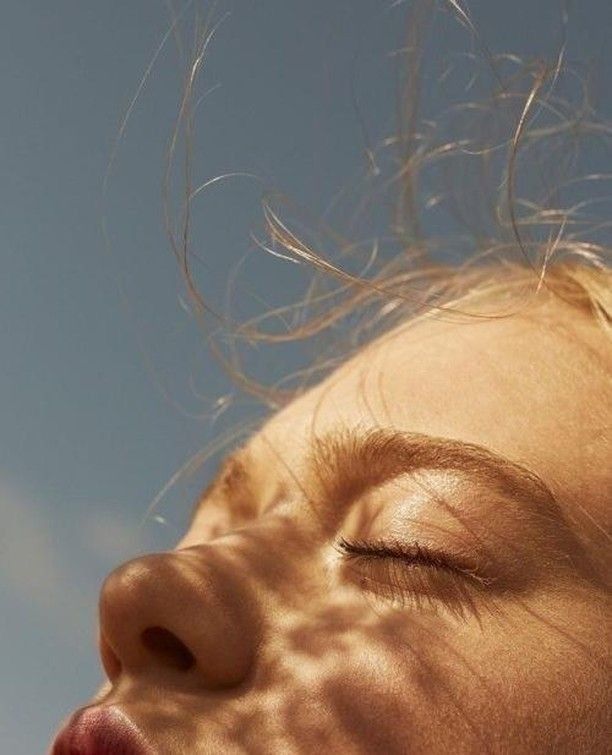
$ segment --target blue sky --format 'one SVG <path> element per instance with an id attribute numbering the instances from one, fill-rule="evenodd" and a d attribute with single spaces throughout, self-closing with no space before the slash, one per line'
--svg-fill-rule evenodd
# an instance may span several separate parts
<path id="1" fill-rule="evenodd" d="M 213 420 L 215 399 L 236 392 L 210 358 L 192 316 L 181 306 L 184 294 L 164 230 L 161 195 L 165 151 L 177 111 L 184 68 L 172 36 L 162 48 L 137 99 L 117 151 L 105 197 L 100 192 L 119 125 L 170 24 L 167 2 L 152 0 L 90 2 L 5 0 L 0 34 L 2 114 L 0 121 L 0 351 L 0 638 L 0 749 L 18 755 L 43 751 L 57 722 L 92 693 L 101 678 L 95 651 L 96 596 L 105 573 L 138 552 L 171 547 L 183 528 L 195 492 L 205 483 L 212 464 L 173 487 L 160 503 L 159 517 L 142 521 L 150 503 L 182 464 L 227 427 L 257 414 L 256 405 L 235 395 L 231 410 Z M 254 173 L 316 214 L 321 213 L 364 164 L 364 128 L 376 140 L 392 125 L 394 86 L 390 52 L 400 44 L 405 4 L 368 0 L 266 0 L 259 2 L 219 2 L 214 18 L 223 18 L 198 87 L 200 94 L 212 89 L 198 108 L 194 173 L 200 181 L 231 170 Z M 227 181 L 204 193 L 194 212 L 195 250 L 207 260 L 196 268 L 200 282 L 221 302 L 229 271 L 252 247 L 248 233 L 260 223 L 261 183 L 246 178 Z M 560 2 L 480 0 L 468 6 L 493 51 L 550 52 L 556 44 Z M 606 0 L 570 4 L 569 56 L 590 59 L 599 72 L 603 111 L 612 112 L 605 85 L 611 78 L 612 5 Z M 281 263 L 249 255 L 247 288 L 239 292 L 245 312 L 253 305 L 250 290 L 274 302 L 280 290 L 300 290 Z M 434 57 L 466 37 L 459 27 L 431 43 Z M 196 10 L 205 15 L 208 5 L 196 1 L 186 10 L 181 29 L 188 47 Z M 275 360 L 269 369 L 288 369 L 292 361 Z M 357 118 L 356 99 L 366 121 Z"/>

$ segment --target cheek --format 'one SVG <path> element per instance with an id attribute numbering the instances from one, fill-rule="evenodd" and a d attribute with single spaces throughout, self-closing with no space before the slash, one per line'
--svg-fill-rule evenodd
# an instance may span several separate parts
<path id="1" fill-rule="evenodd" d="M 273 670 L 263 686 L 277 695 L 287 710 L 302 710 L 297 726 L 316 727 L 321 737 L 341 752 L 488 752 L 496 741 L 508 743 L 508 751 L 520 753 L 550 750 L 551 737 L 562 750 L 562 742 L 583 742 L 583 732 L 602 730 L 597 714 L 579 708 L 575 702 L 595 699 L 582 656 L 578 657 L 562 634 L 540 625 L 534 627 L 523 610 L 508 610 L 503 617 L 493 617 L 459 627 L 438 617 L 425 617 L 409 611 L 373 610 L 356 598 L 352 608 L 347 604 L 301 620 L 284 634 L 274 653 L 276 663 L 265 666 Z"/>
<path id="2" fill-rule="evenodd" d="M 291 725 L 300 729 L 298 741 L 309 741 L 305 731 L 318 731 L 320 739 L 336 752 L 400 752 L 429 751 L 428 746 L 433 740 L 432 727 L 474 743 L 474 736 L 467 730 L 462 702 L 451 678 L 448 658 L 461 653 L 461 649 L 451 645 L 453 630 L 438 618 L 430 622 L 416 621 L 410 612 L 400 612 L 383 608 L 375 612 L 355 591 L 351 599 L 327 607 L 324 611 L 285 620 L 283 629 L 268 648 L 269 657 L 261 659 L 261 674 L 255 683 L 258 690 L 265 690 L 282 703 L 283 710 L 296 711 Z M 473 679 L 470 693 L 473 705 L 477 707 L 478 686 Z M 453 741 L 449 738 L 446 751 L 453 751 Z M 484 751 L 477 747 L 471 751 Z"/>

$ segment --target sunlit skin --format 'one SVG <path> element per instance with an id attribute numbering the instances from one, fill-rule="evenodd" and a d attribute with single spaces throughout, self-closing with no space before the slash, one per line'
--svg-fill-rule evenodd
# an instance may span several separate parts
<path id="1" fill-rule="evenodd" d="M 527 311 L 505 318 L 453 322 L 436 316 L 401 326 L 367 347 L 327 378 L 271 417 L 203 497 L 194 520 L 175 551 L 138 558 L 115 570 L 105 582 L 100 599 L 101 657 L 110 682 L 95 699 L 117 705 L 133 719 L 158 753 L 598 753 L 609 748 L 609 595 L 605 581 L 612 480 L 610 437 L 612 402 L 610 342 L 589 316 L 543 293 Z M 340 540 L 403 544 L 409 556 L 351 556 L 340 547 Z M 510 461 L 504 477 L 479 460 L 480 446 Z M 473 461 L 454 462 L 446 439 L 469 442 Z M 380 444 L 368 462 L 358 445 L 366 436 Z M 404 434 L 406 448 L 384 440 L 394 433 Z M 434 438 L 425 451 L 416 449 L 422 434 Z M 341 447 L 352 439 L 353 453 Z"/>

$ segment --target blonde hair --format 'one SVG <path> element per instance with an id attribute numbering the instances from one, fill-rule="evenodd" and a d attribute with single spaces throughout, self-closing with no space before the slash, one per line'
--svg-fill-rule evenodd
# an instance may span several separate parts
<path id="1" fill-rule="evenodd" d="M 372 205 L 383 206 L 386 192 L 394 193 L 394 211 L 387 238 L 355 239 L 319 223 L 293 224 L 286 218 L 296 209 L 281 192 L 268 192 L 261 199 L 267 240 L 255 239 L 261 250 L 310 270 L 304 295 L 297 301 L 265 310 L 244 322 L 236 322 L 230 314 L 216 311 L 200 291 L 191 269 L 190 242 L 191 201 L 205 188 L 226 176 L 212 177 L 194 189 L 187 169 L 184 190 L 185 202 L 176 228 L 166 205 L 167 230 L 171 246 L 178 261 L 193 312 L 201 324 L 211 350 L 239 390 L 261 402 L 268 411 L 279 408 L 375 338 L 402 323 L 422 317 L 489 318 L 506 317 L 548 295 L 560 298 L 588 317 L 609 336 L 612 332 L 612 272 L 608 266 L 611 247 L 602 236 L 612 223 L 589 214 L 590 207 L 602 202 L 593 189 L 612 177 L 599 173 L 575 174 L 575 159 L 565 163 L 566 154 L 575 157 L 580 144 L 586 141 L 608 148 L 612 126 L 597 119 L 583 78 L 565 64 L 563 46 L 551 62 L 491 54 L 480 40 L 481 53 L 469 59 L 490 71 L 493 84 L 479 99 L 450 107 L 450 124 L 444 127 L 444 112 L 436 123 L 419 115 L 418 101 L 426 25 L 437 4 L 432 0 L 414 0 L 407 10 L 404 78 L 397 132 L 366 149 L 365 194 L 354 203 L 356 217 Z M 241 353 L 242 346 L 284 347 L 312 342 L 314 355 L 303 368 L 275 382 L 265 382 L 250 374 Z M 164 193 L 168 198 L 173 162 L 182 129 L 185 137 L 187 165 L 190 157 L 195 83 L 216 28 L 209 18 L 195 32 L 200 41 L 186 76 L 181 106 L 168 152 Z M 255 431 L 262 421 L 256 418 L 214 433 L 214 439 L 185 462 L 151 502 L 145 518 L 154 511 L 175 483 L 197 473 L 204 464 Z M 421 209 L 441 206 L 446 199 L 470 231 L 467 238 L 457 233 L 439 237 L 425 230 Z M 549 162 L 555 170 L 539 198 L 521 190 L 521 175 L 535 165 L 548 177 Z M 460 189 L 453 190 L 451 171 L 443 172 L 446 182 L 433 188 L 422 180 L 428 169 L 454 166 Z M 441 0 L 440 6 L 449 6 L 474 39 L 479 39 L 475 24 L 454 0 Z M 565 72 L 577 85 L 578 97 L 563 97 L 557 92 Z M 558 188 L 587 186 L 587 198 L 572 197 L 564 203 Z M 216 400 L 209 416 L 215 417 L 233 403 L 232 394 Z M 317 243 L 307 242 L 304 226 L 317 229 Z M 385 256 L 381 248 L 390 246 L 393 252 Z M 382 168 L 390 160 L 389 177 Z"/>
<path id="2" fill-rule="evenodd" d="M 301 300 L 267 310 L 245 322 L 235 322 L 231 315 L 214 310 L 199 290 L 191 269 L 189 235 L 191 201 L 202 187 L 194 191 L 187 171 L 184 207 L 178 232 L 168 223 L 170 241 L 181 269 L 193 310 L 202 323 L 211 348 L 238 388 L 276 409 L 377 335 L 400 322 L 423 314 L 477 316 L 468 306 L 477 301 L 490 301 L 489 317 L 504 316 L 545 290 L 586 312 L 609 334 L 612 304 L 608 259 L 611 247 L 598 238 L 609 224 L 586 213 L 601 197 L 563 203 L 560 190 L 583 183 L 590 189 L 610 177 L 603 175 L 573 176 L 579 145 L 588 138 L 606 147 L 612 127 L 596 119 L 586 81 L 565 63 L 563 44 L 553 60 L 519 60 L 516 56 L 491 54 L 479 36 L 475 22 L 456 0 L 416 0 L 407 7 L 404 77 L 396 133 L 367 149 L 366 196 L 357 206 L 357 215 L 373 205 L 382 206 L 387 190 L 395 193 L 395 207 L 387 241 L 396 251 L 384 258 L 381 239 L 355 241 L 319 224 L 317 244 L 309 243 L 282 214 L 293 209 L 283 194 L 267 192 L 262 200 L 267 239 L 256 243 L 268 253 L 309 267 L 313 271 Z M 471 66 L 481 65 L 491 82 L 479 99 L 447 108 L 435 124 L 420 113 L 419 96 L 427 28 L 438 7 L 452 11 L 482 53 L 468 55 Z M 266 384 L 249 374 L 239 351 L 242 345 L 304 343 L 316 339 L 316 358 L 302 370 L 276 384 Z M 184 129 L 189 158 L 195 82 L 216 27 L 208 19 L 197 32 L 200 42 L 186 77 L 182 103 L 168 154 L 167 189 L 179 132 Z M 438 238 L 424 229 L 421 209 L 442 206 L 446 201 L 471 233 L 471 242 L 461 235 Z M 537 197 L 522 180 L 526 169 L 535 165 L 539 168 L 542 188 Z M 437 192 L 430 187 L 433 169 L 440 169 L 447 183 Z M 578 96 L 560 95 L 563 77 L 574 83 Z M 392 152 L 390 177 L 380 167 Z M 461 183 L 453 190 L 452 168 Z M 440 261 L 441 254 L 459 261 Z"/>

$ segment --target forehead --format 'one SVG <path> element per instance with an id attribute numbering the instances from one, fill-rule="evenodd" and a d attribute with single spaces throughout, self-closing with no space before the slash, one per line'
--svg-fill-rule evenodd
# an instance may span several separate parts
<path id="1" fill-rule="evenodd" d="M 362 351 L 326 379 L 273 417 L 253 440 L 252 452 L 270 459 L 281 458 L 287 467 L 298 470 L 314 439 L 341 427 L 388 427 L 474 443 L 486 447 L 532 469 L 546 481 L 560 501 L 590 506 L 597 517 L 608 511 L 612 487 L 609 430 L 612 418 L 611 355 L 605 335 L 586 317 L 567 305 L 549 301 L 523 314 L 499 319 L 484 319 L 455 323 L 433 318 L 399 327 Z"/>

